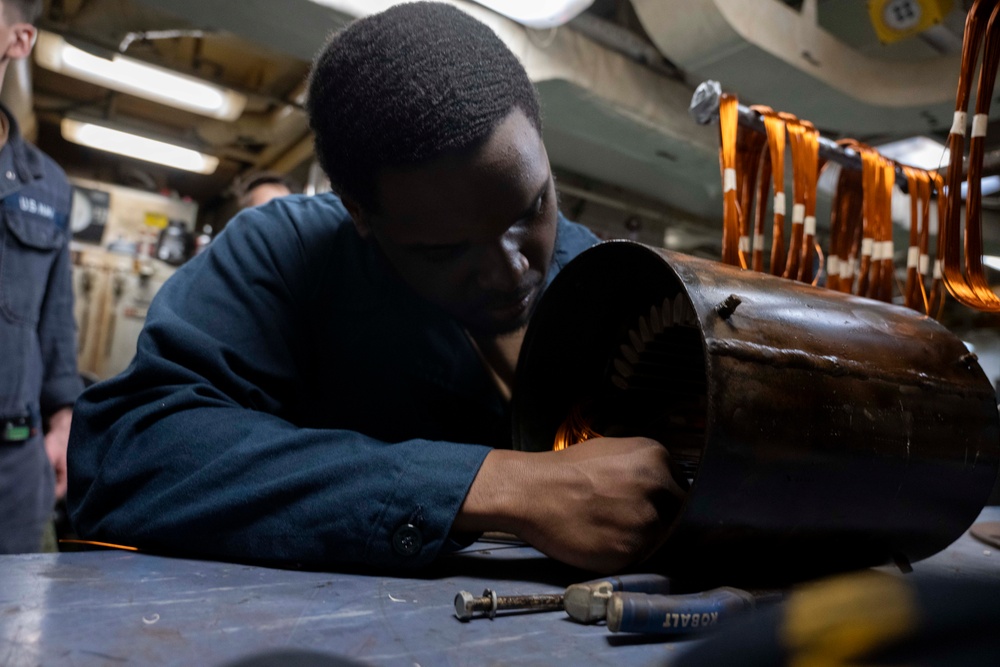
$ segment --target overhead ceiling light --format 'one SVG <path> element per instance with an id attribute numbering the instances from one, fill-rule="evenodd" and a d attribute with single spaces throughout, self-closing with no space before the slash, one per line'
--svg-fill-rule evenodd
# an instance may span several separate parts
<path id="1" fill-rule="evenodd" d="M 925 136 L 916 136 L 882 145 L 874 146 L 882 155 L 902 164 L 926 170 L 936 170 L 945 167 L 949 164 L 949 153 L 945 146 Z"/>
<path id="2" fill-rule="evenodd" d="M 983 265 L 991 269 L 996 271 L 1000 271 L 1000 257 L 993 255 L 984 255 L 982 259 Z"/>
<path id="3" fill-rule="evenodd" d="M 246 95 L 185 75 L 116 54 L 110 59 L 96 56 L 66 42 L 61 36 L 40 30 L 34 52 L 38 64 L 47 69 L 112 89 L 199 114 L 225 120 L 235 120 L 242 114 L 247 102 Z"/>
<path id="4" fill-rule="evenodd" d="M 581 13 L 592 4 L 594 0 L 474 0 L 475 2 L 528 27 L 535 28 L 550 28 L 563 25 Z"/>
<path id="5" fill-rule="evenodd" d="M 219 162 L 217 157 L 206 155 L 194 150 L 91 123 L 68 118 L 64 118 L 61 123 L 61 133 L 66 140 L 82 145 L 141 160 L 202 174 L 213 174 Z"/>
<path id="6" fill-rule="evenodd" d="M 992 175 L 980 178 L 980 196 L 988 196 L 1000 192 L 1000 175 Z M 961 197 L 963 200 L 967 198 L 968 184 L 967 180 L 961 183 Z"/>

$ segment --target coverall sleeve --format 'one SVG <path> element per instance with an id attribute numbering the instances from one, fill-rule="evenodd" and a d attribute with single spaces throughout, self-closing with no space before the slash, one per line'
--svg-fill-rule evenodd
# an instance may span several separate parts
<path id="1" fill-rule="evenodd" d="M 38 323 L 38 339 L 44 368 L 40 399 L 40 404 L 43 415 L 47 416 L 59 409 L 73 404 L 83 389 L 77 365 L 77 332 L 73 309 L 72 273 L 67 233 L 66 240 L 60 248 L 51 269 Z M 68 216 L 69 206 L 68 200 L 63 207 L 63 214 Z M 67 198 L 70 191 L 67 184 Z"/>
<path id="2" fill-rule="evenodd" d="M 309 293 L 310 259 L 299 234 L 268 234 L 268 225 L 249 224 L 258 213 L 251 209 L 235 219 L 206 252 L 179 269 L 155 297 L 132 364 L 122 375 L 89 388 L 77 403 L 69 447 L 69 506 L 73 522 L 81 537 L 135 546 L 146 550 L 217 559 L 317 565 L 356 564 L 401 568 L 424 566 L 454 543 L 448 538 L 451 525 L 489 447 L 418 439 L 389 444 L 353 431 L 299 428 L 287 419 L 286 399 L 295 393 L 300 295 Z M 292 224 L 292 220 L 266 220 L 270 225 Z"/>
<path id="3" fill-rule="evenodd" d="M 69 246 L 63 244 L 52 267 L 38 325 L 38 337 L 44 369 L 40 402 L 42 413 L 47 416 L 59 409 L 73 404 L 82 390 L 82 384 L 77 367 L 76 348 L 76 325 L 73 312 L 73 298 Z"/>

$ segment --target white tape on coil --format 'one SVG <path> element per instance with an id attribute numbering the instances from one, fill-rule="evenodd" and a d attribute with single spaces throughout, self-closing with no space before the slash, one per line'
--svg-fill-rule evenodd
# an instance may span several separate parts
<path id="1" fill-rule="evenodd" d="M 793 204 L 792 221 L 793 224 L 803 224 L 805 215 L 805 208 L 804 204 Z"/>
<path id="2" fill-rule="evenodd" d="M 873 251 L 873 238 L 863 238 L 862 242 L 861 253 L 862 256 L 871 256 Z"/>
<path id="3" fill-rule="evenodd" d="M 811 215 L 805 217 L 804 222 L 804 231 L 806 235 L 815 236 L 816 232 L 816 217 Z"/>
<path id="4" fill-rule="evenodd" d="M 940 260 L 935 260 L 934 264 L 933 273 L 933 278 L 937 280 L 942 279 L 943 275 L 942 273 L 941 262 Z"/>
<path id="5" fill-rule="evenodd" d="M 966 130 L 967 114 L 963 111 L 954 111 L 953 124 L 950 130 L 950 134 L 958 134 L 964 136 Z"/>
<path id="6" fill-rule="evenodd" d="M 907 269 L 913 268 L 917 268 L 919 264 L 920 256 L 920 251 L 919 246 L 910 246 L 908 250 L 907 261 Z"/>
<path id="7" fill-rule="evenodd" d="M 972 124 L 971 137 L 985 137 L 987 132 L 988 118 L 987 114 L 974 114 Z"/>
<path id="8" fill-rule="evenodd" d="M 776 192 L 774 196 L 774 210 L 776 214 L 780 214 L 784 216 L 787 210 L 786 205 L 785 192 Z"/>
<path id="9" fill-rule="evenodd" d="M 924 276 L 928 275 L 929 270 L 930 266 L 929 261 L 929 255 L 925 254 L 921 254 L 919 258 L 919 273 Z"/>
<path id="10" fill-rule="evenodd" d="M 838 275 L 839 277 L 841 271 L 840 262 L 840 257 L 833 255 L 828 257 L 827 262 L 827 272 L 829 276 Z"/>
<path id="11" fill-rule="evenodd" d="M 763 250 L 765 242 L 765 238 L 763 234 L 755 234 L 753 238 L 753 246 L 755 250 Z"/>
<path id="12" fill-rule="evenodd" d="M 731 168 L 725 168 L 723 174 L 723 192 L 735 191 L 736 189 L 737 178 L 735 169 Z"/>
<path id="13" fill-rule="evenodd" d="M 890 260 L 894 258 L 894 248 L 893 241 L 889 240 L 883 241 L 881 243 L 882 248 L 880 254 L 882 260 Z"/>
<path id="14" fill-rule="evenodd" d="M 750 252 L 750 237 L 745 235 L 739 237 L 739 250 L 745 253 Z"/>

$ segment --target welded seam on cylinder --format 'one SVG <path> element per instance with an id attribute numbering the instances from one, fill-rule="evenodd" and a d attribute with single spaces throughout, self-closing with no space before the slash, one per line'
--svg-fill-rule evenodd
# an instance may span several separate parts
<path id="1" fill-rule="evenodd" d="M 828 376 L 843 377 L 852 377 L 865 380 L 888 382 L 903 385 L 938 388 L 970 397 L 981 397 L 992 396 L 992 392 L 974 389 L 963 383 L 953 382 L 946 379 L 911 370 L 883 372 L 878 375 L 873 375 L 868 364 L 830 355 L 820 355 L 797 349 L 780 348 L 744 341 L 707 339 L 706 346 L 708 353 L 779 368 L 791 368 L 818 372 Z"/>

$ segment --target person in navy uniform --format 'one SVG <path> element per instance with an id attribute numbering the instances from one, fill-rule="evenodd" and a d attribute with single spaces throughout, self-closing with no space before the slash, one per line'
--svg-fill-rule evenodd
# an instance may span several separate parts
<path id="1" fill-rule="evenodd" d="M 89 388 L 78 402 L 69 451 L 71 517 L 79 536 L 156 552 L 217 559 L 333 567 L 419 568 L 490 529 L 514 533 L 547 554 L 574 566 L 609 572 L 640 561 L 664 541 L 672 502 L 667 448 L 645 438 L 596 438 L 559 452 L 512 452 L 510 389 L 521 338 L 539 295 L 564 265 L 598 240 L 586 228 L 563 219 L 541 133 L 541 114 L 535 89 L 517 59 L 493 31 L 461 10 L 442 3 L 406 3 L 360 20 L 332 38 L 314 64 L 307 103 L 318 155 L 336 194 L 282 197 L 239 213 L 205 251 L 183 266 L 161 289 L 150 308 L 134 362 L 122 375 Z"/>
<path id="2" fill-rule="evenodd" d="M 73 404 L 83 387 L 76 365 L 76 335 L 67 229 L 72 192 L 63 171 L 46 155 L 23 139 L 11 113 L 0 105 L 0 218 L 0 426 L 0 553 L 38 552 L 56 500 L 67 492 L 66 454 Z M 40 12 L 42 0 L 0 0 L 0 84 L 11 60 L 28 57 L 38 32 L 33 24 Z"/>

